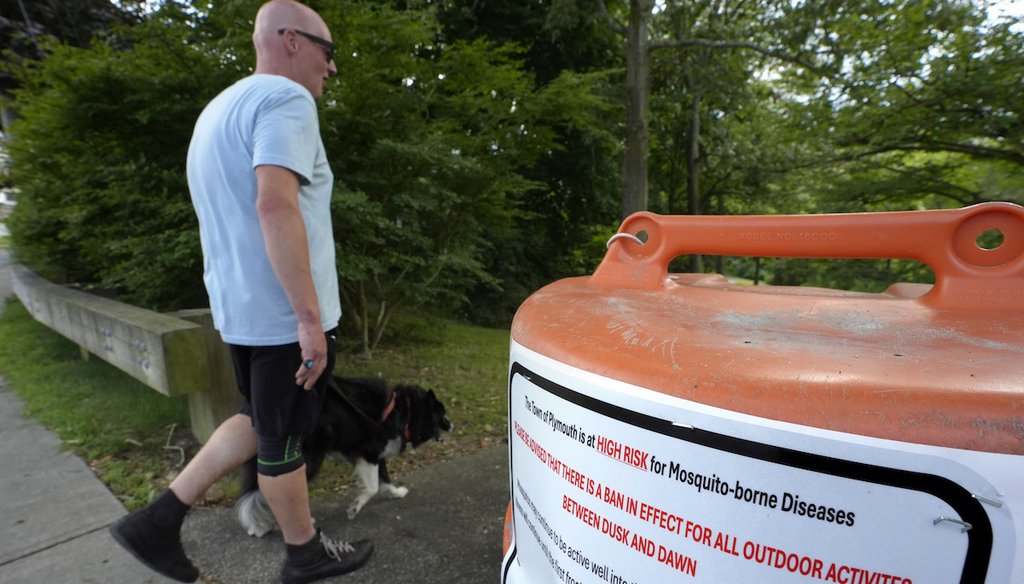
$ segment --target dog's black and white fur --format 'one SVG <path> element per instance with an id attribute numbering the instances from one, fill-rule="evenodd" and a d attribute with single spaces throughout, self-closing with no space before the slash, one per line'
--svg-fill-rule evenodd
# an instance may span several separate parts
<path id="1" fill-rule="evenodd" d="M 416 447 L 430 439 L 439 440 L 442 433 L 453 429 L 443 405 L 432 392 L 415 385 L 398 385 L 392 388 L 381 378 L 351 378 L 332 376 L 321 415 L 315 431 L 304 439 L 303 450 L 308 481 L 316 477 L 325 458 L 331 452 L 339 453 L 353 465 L 360 491 L 348 508 L 349 519 L 355 517 L 367 502 L 377 494 L 390 498 L 403 498 L 409 489 L 391 484 L 386 465 L 386 458 L 402 453 L 407 446 Z M 277 526 L 267 503 L 258 489 L 255 458 L 243 465 L 243 493 L 235 504 L 239 521 L 249 534 L 260 537 Z"/>

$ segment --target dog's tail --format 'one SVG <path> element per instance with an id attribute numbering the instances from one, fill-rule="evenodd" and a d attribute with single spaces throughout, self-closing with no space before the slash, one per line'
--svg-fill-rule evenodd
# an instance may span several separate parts
<path id="1" fill-rule="evenodd" d="M 276 522 L 267 501 L 259 490 L 251 490 L 242 495 L 236 502 L 235 507 L 238 520 L 250 536 L 261 537 L 276 528 Z"/>

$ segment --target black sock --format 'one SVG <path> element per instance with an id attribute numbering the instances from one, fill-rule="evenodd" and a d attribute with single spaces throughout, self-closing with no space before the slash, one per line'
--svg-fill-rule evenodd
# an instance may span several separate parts
<path id="1" fill-rule="evenodd" d="M 286 554 L 288 559 L 297 560 L 301 560 L 316 556 L 321 548 L 320 537 L 320 531 L 318 528 L 311 539 L 307 542 L 303 544 L 286 544 Z"/>
<path id="2" fill-rule="evenodd" d="M 155 523 L 162 527 L 175 527 L 180 528 L 187 513 L 191 507 L 184 503 L 174 494 L 172 490 L 167 489 L 148 506 L 148 510 Z"/>

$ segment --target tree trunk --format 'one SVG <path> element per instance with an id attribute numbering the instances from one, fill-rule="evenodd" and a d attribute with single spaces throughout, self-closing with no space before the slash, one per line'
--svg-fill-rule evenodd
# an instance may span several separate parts
<path id="1" fill-rule="evenodd" d="M 699 142 L 701 129 L 700 116 L 702 97 L 701 92 L 694 92 L 691 102 L 689 125 L 689 136 L 687 150 L 687 166 L 688 182 L 687 186 L 688 202 L 688 214 L 693 215 L 700 215 L 699 172 Z M 698 273 L 702 271 L 701 256 L 697 254 L 690 254 L 689 259 L 689 272 Z"/>
<path id="2" fill-rule="evenodd" d="M 354 323 L 360 337 L 360 349 L 355 358 L 366 360 L 372 359 L 372 347 L 370 337 L 370 322 L 368 301 L 363 283 L 359 281 L 352 290 L 342 286 L 343 304 L 345 308 L 345 315 Z"/>
<path id="3" fill-rule="evenodd" d="M 646 210 L 648 205 L 648 171 L 647 167 L 648 139 L 649 61 L 649 27 L 655 0 L 630 0 L 630 12 L 627 36 L 627 88 L 625 154 L 623 180 L 623 195 L 621 211 L 623 218 L 635 212 Z"/>
<path id="4" fill-rule="evenodd" d="M 725 215 L 725 205 L 724 203 L 725 195 L 724 191 L 720 191 L 716 196 L 717 202 L 717 214 L 721 216 Z M 725 274 L 724 263 L 724 257 L 721 255 L 715 255 L 715 271 L 719 274 Z"/>
<path id="5" fill-rule="evenodd" d="M 392 311 L 386 301 L 381 301 L 373 327 L 372 338 L 364 350 L 367 354 L 372 355 L 372 351 L 376 349 L 388 325 Z"/>

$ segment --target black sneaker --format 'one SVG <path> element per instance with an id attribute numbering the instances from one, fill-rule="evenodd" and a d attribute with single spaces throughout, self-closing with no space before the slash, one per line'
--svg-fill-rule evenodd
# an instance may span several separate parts
<path id="1" fill-rule="evenodd" d="M 164 527 L 158 524 L 149 508 L 144 508 L 121 518 L 110 527 L 110 532 L 114 540 L 141 562 L 154 571 L 181 582 L 195 582 L 199 576 L 199 571 L 186 556 L 180 540 L 180 531 L 171 527 Z"/>
<path id="2" fill-rule="evenodd" d="M 358 569 L 366 563 L 373 551 L 373 544 L 368 540 L 363 540 L 353 543 L 332 540 L 319 530 L 310 542 L 301 546 L 289 546 L 288 552 L 281 574 L 281 584 L 304 584 L 333 576 L 343 575 Z"/>

